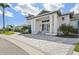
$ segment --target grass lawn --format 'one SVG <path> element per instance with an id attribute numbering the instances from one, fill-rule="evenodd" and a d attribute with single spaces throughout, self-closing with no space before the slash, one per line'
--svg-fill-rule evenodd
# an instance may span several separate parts
<path id="1" fill-rule="evenodd" d="M 10 35 L 15 34 L 13 31 L 4 31 L 6 32 L 1 31 L 0 34 Z"/>
<path id="2" fill-rule="evenodd" d="M 79 44 L 78 42 L 75 46 L 74 51 L 79 52 Z"/>
<path id="3" fill-rule="evenodd" d="M 11 31 L 5 31 L 3 34 L 7 35 L 11 35 L 15 33 Z"/>

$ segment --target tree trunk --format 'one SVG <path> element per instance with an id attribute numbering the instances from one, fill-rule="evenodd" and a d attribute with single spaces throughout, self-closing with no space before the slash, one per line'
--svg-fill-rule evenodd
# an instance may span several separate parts
<path id="1" fill-rule="evenodd" d="M 3 32 L 5 29 L 5 19 L 4 14 L 5 16 L 4 12 L 5 14 L 4 9 L 3 7 Z"/>

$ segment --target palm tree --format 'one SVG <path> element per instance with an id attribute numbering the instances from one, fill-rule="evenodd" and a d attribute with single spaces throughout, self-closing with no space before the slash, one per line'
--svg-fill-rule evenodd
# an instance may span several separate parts
<path id="1" fill-rule="evenodd" d="M 3 30 L 5 30 L 5 16 L 4 18 L 5 14 L 5 8 L 10 7 L 7 3 L 0 3 L 0 7 L 2 7 L 3 11 Z"/>

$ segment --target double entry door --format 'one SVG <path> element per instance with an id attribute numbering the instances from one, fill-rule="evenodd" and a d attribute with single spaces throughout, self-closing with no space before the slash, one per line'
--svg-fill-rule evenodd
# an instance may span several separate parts
<path id="1" fill-rule="evenodd" d="M 42 32 L 47 33 L 50 31 L 50 24 L 48 23 L 43 23 L 42 26 Z"/>

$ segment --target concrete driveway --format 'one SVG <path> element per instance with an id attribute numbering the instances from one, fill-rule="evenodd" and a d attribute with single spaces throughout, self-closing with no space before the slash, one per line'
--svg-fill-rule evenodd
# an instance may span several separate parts
<path id="1" fill-rule="evenodd" d="M 22 42 L 27 45 L 29 45 L 35 49 L 41 52 L 45 55 L 71 55 L 73 52 L 74 44 L 73 46 L 74 40 L 73 43 L 72 43 L 71 39 L 68 44 L 67 42 L 67 39 L 63 40 L 65 39 L 60 39 L 58 38 L 57 40 L 57 37 L 46 36 L 40 35 L 41 36 L 37 35 L 33 35 L 27 34 L 22 35 L 18 34 L 13 35 L 7 36 L 8 37 Z M 38 53 L 35 54 L 40 55 Z M 48 39 L 49 37 L 49 41 Z M 47 37 L 48 37 L 48 38 L 47 39 Z M 59 39 L 59 40 L 58 41 L 58 39 Z M 28 50 L 27 49 L 27 51 L 28 51 Z M 32 50 L 32 52 L 33 52 L 33 51 Z M 34 52 L 35 52 L 35 51 L 34 50 Z"/>
<path id="2" fill-rule="evenodd" d="M 2 39 L 0 39 L 0 55 L 28 55 L 28 53 L 27 53 L 22 49 L 14 44 L 6 40 Z"/>
<path id="3" fill-rule="evenodd" d="M 74 45 L 75 43 L 79 42 L 79 38 L 63 38 L 50 35 L 46 35 L 40 34 L 36 35 L 32 34 L 18 34 L 29 38 L 34 38 L 35 39 L 48 41 L 59 43 L 70 45 Z"/>
<path id="4" fill-rule="evenodd" d="M 33 54 L 40 55 L 42 54 L 47 55 L 72 55 L 73 53 L 74 44 L 78 42 L 79 42 L 79 39 L 77 38 L 61 38 L 53 36 L 42 35 L 38 35 L 26 34 L 16 34 L 12 35 L 8 35 L 10 36 L 4 35 L 0 35 L 0 37 L 7 39 L 9 41 L 13 41 L 13 43 L 14 43 L 18 46 L 22 48 L 24 50 L 30 54 L 35 55 Z M 19 41 L 20 43 L 21 44 L 18 43 Z"/>

